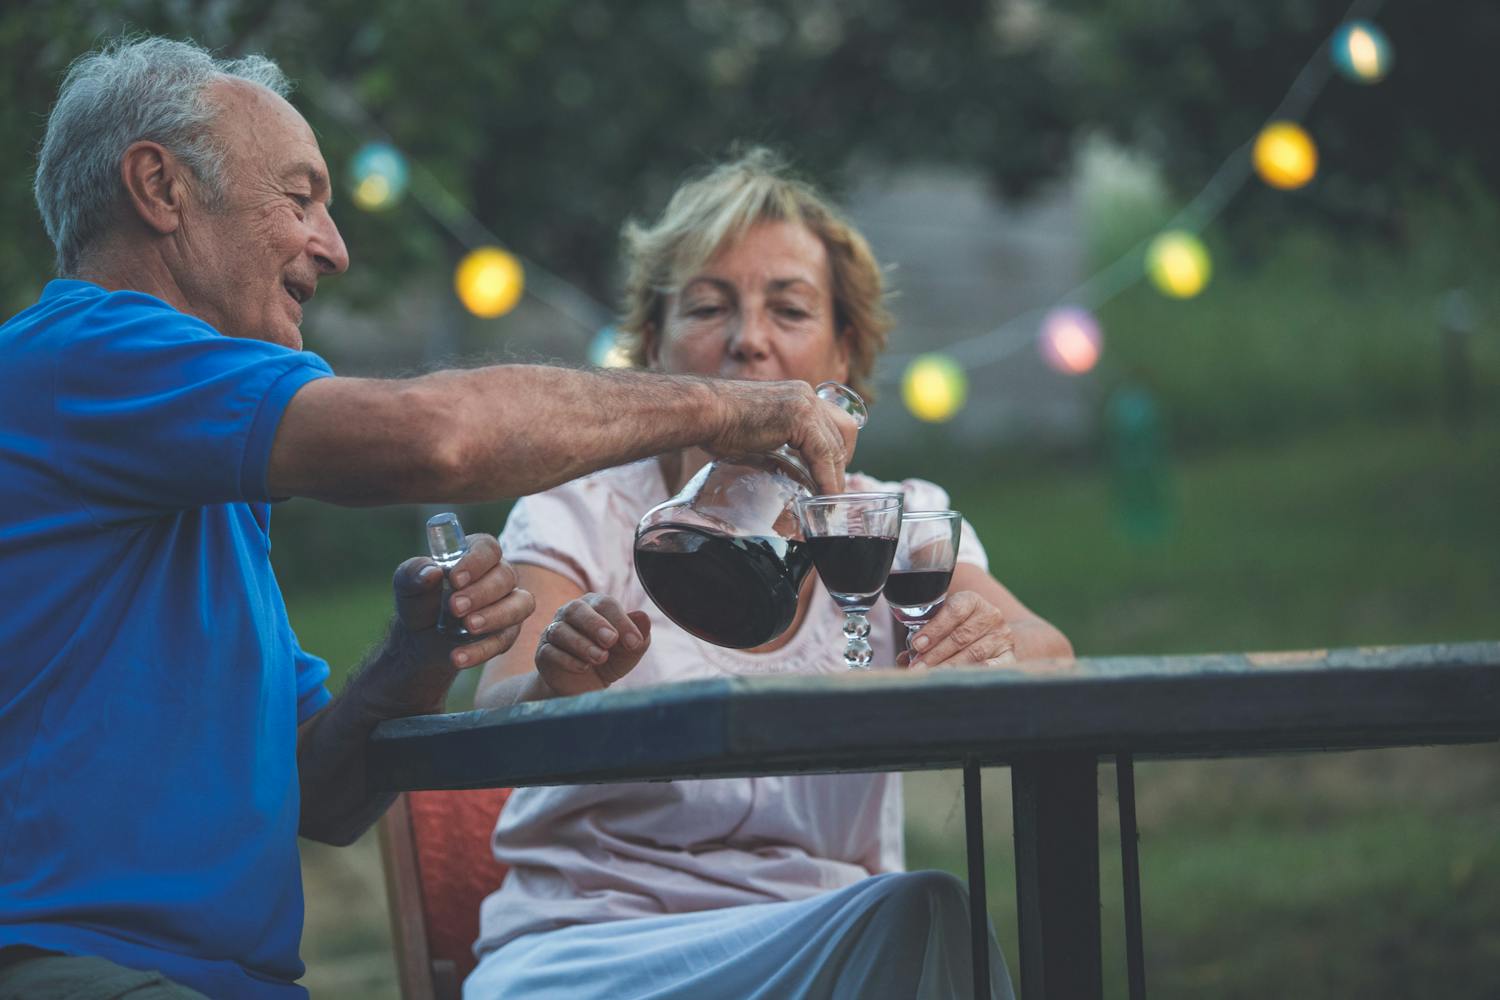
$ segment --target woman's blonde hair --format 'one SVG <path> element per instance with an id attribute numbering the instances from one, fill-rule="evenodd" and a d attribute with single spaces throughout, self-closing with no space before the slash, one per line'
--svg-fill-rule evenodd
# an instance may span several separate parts
<path id="1" fill-rule="evenodd" d="M 680 186 L 655 224 L 647 226 L 631 220 L 622 232 L 627 273 L 620 329 L 628 355 L 636 366 L 646 366 L 651 337 L 660 337 L 664 326 L 666 298 L 722 248 L 760 222 L 800 223 L 823 242 L 831 271 L 835 337 L 847 337 L 850 385 L 869 401 L 873 396 L 871 376 L 876 355 L 886 346 L 893 320 L 886 306 L 882 271 L 863 236 L 810 184 L 791 177 L 784 162 L 769 150 L 758 146 Z"/>

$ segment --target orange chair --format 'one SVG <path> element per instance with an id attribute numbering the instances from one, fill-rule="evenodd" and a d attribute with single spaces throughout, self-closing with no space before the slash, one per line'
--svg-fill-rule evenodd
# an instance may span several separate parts
<path id="1" fill-rule="evenodd" d="M 510 789 L 478 789 L 474 790 L 413 792 L 400 795 L 380 822 L 380 840 L 401 990 L 404 1000 L 460 1000 L 462 982 L 476 964 L 470 948 L 478 935 L 480 903 L 498 886 L 507 869 L 492 858 L 489 842 L 497 815 L 509 795 Z"/>

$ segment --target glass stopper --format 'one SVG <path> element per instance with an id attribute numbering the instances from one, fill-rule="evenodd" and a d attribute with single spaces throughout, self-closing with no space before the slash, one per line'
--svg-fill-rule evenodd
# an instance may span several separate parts
<path id="1" fill-rule="evenodd" d="M 837 407 L 850 415 L 853 419 L 857 429 L 862 429 L 868 420 L 868 411 L 865 402 L 854 390 L 840 383 L 832 381 L 824 381 L 815 388 L 815 394 L 821 399 Z"/>
<path id="2" fill-rule="evenodd" d="M 435 515 L 427 521 L 426 529 L 430 555 L 445 571 L 455 565 L 468 550 L 468 543 L 457 516 L 450 511 Z"/>

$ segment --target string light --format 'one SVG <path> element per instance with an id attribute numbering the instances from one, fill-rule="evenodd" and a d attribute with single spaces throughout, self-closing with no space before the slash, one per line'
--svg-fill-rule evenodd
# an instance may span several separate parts
<path id="1" fill-rule="evenodd" d="M 606 326 L 597 333 L 590 344 L 589 353 L 590 363 L 597 367 L 614 369 L 631 367 L 633 363 L 629 354 L 620 340 L 618 330 L 612 326 Z"/>
<path id="2" fill-rule="evenodd" d="M 967 377 L 963 368 L 950 357 L 940 354 L 926 354 L 915 359 L 906 369 L 902 384 L 903 401 L 911 413 L 919 419 L 928 422 L 944 422 L 952 418 L 964 404 L 967 392 Z"/>
<path id="3" fill-rule="evenodd" d="M 1302 127 L 1292 122 L 1278 121 L 1267 125 L 1257 136 L 1252 153 L 1255 170 L 1266 184 L 1282 190 L 1294 190 L 1307 184 L 1315 175 L 1318 163 L 1317 149 L 1312 139 Z"/>
<path id="4" fill-rule="evenodd" d="M 1132 286 L 1141 274 L 1142 256 L 1146 256 L 1146 272 L 1166 294 L 1187 296 L 1199 293 L 1211 274 L 1209 256 L 1200 243 L 1169 243 L 1159 238 L 1151 243 L 1140 243 L 1069 291 L 1063 298 L 1098 308 Z M 986 332 L 944 345 L 944 350 L 974 368 L 1002 362 L 1034 339 L 1040 310 L 1033 310 L 1010 318 Z M 1200 232 L 1224 210 L 1250 174 L 1239 149 L 1222 163 L 1202 189 L 1177 214 L 1167 228 Z M 1320 93 L 1329 77 L 1327 57 L 1321 45 L 1294 79 L 1271 121 L 1300 119 Z M 886 373 L 903 372 L 913 356 L 898 354 L 886 358 L 881 370 Z M 1356 0 L 1345 17 L 1373 12 L 1370 0 Z M 1308 145 L 1313 151 L 1315 171 L 1316 150 L 1308 138 Z M 1371 38 L 1382 37 L 1372 30 Z"/>
<path id="5" fill-rule="evenodd" d="M 408 168 L 405 158 L 395 147 L 385 143 L 367 143 L 354 156 L 351 166 L 353 200 L 361 208 L 368 211 L 378 211 L 390 208 L 399 202 L 406 190 L 408 179 Z"/>
<path id="6" fill-rule="evenodd" d="M 1207 250 L 1195 235 L 1220 213 L 1245 180 L 1238 154 L 1225 161 L 1203 189 L 1168 226 L 1148 245 L 1138 245 L 1066 296 L 1096 308 L 1138 280 L 1143 248 L 1146 274 L 1165 295 L 1185 299 L 1198 295 L 1210 280 L 1212 266 Z M 967 391 L 966 367 L 993 364 L 1011 356 L 1031 338 L 1040 309 L 1016 316 L 987 333 L 948 345 L 949 354 L 889 355 L 884 363 L 901 371 L 902 394 L 909 409 L 922 420 L 947 421 L 962 407 Z M 1327 81 L 1316 72 L 1323 57 L 1321 49 L 1298 75 L 1275 115 L 1255 138 L 1251 157 L 1253 168 L 1266 184 L 1286 191 L 1302 187 L 1316 176 L 1319 153 L 1310 135 L 1292 119 L 1301 117 Z M 526 286 L 520 260 L 495 246 L 483 246 L 464 257 L 455 275 L 455 286 L 467 309 L 482 317 L 497 317 L 514 308 Z M 1048 364 L 1071 375 L 1092 369 L 1102 352 L 1102 336 L 1093 315 L 1080 307 L 1060 307 L 1046 314 L 1036 340 Z M 1329 59 L 1338 72 L 1360 83 L 1376 83 L 1391 71 L 1392 49 L 1384 33 L 1369 20 L 1345 21 L 1329 39 Z M 379 210 L 397 203 L 407 187 L 407 162 L 390 143 L 370 143 L 355 157 L 353 199 L 362 208 Z M 596 335 L 590 345 L 590 360 L 606 368 L 629 363 L 611 328 L 597 329 L 605 311 L 561 280 L 539 269 L 537 294 L 565 314 L 576 319 L 573 298 L 594 305 Z M 490 236 L 472 215 L 463 215 L 460 226 L 449 216 L 463 211 L 458 201 L 433 182 L 447 204 L 422 204 L 459 239 L 473 245 L 475 235 Z M 324 86 L 347 106 L 340 114 L 358 119 L 378 132 L 369 114 L 346 92 Z M 1371 13 L 1381 1 L 1356 0 L 1346 16 Z"/>
<path id="7" fill-rule="evenodd" d="M 1200 240 L 1194 235 L 1186 231 L 1174 230 L 1163 233 L 1154 239 L 1147 250 L 1146 259 L 1147 271 L 1152 281 L 1161 292 L 1173 298 L 1188 299 L 1198 295 L 1210 280 L 1212 268 L 1209 254 Z"/>
<path id="8" fill-rule="evenodd" d="M 524 290 L 524 275 L 519 261 L 510 253 L 497 247 L 487 246 L 473 250 L 462 259 L 455 273 L 455 289 L 464 306 L 474 315 L 484 318 L 495 318 L 505 314 L 515 307 Z"/>
<path id="9" fill-rule="evenodd" d="M 1373 23 L 1365 20 L 1347 22 L 1335 34 L 1331 43 L 1331 54 L 1334 66 L 1345 77 L 1355 82 L 1369 84 L 1380 82 L 1388 73 L 1392 63 L 1391 47 L 1385 34 Z"/>
<path id="10" fill-rule="evenodd" d="M 1068 375 L 1079 375 L 1091 370 L 1097 363 L 1102 352 L 1102 333 L 1096 318 L 1086 309 L 1074 305 L 1052 309 L 1043 320 L 1038 340 L 1038 346 L 1044 361 L 1055 370 Z"/>

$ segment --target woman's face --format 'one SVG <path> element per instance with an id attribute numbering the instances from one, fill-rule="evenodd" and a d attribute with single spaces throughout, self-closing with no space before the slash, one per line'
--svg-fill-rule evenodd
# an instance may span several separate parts
<path id="1" fill-rule="evenodd" d="M 836 335 L 830 266 L 823 242 L 800 223 L 764 222 L 752 226 L 741 239 L 725 246 L 664 303 L 664 329 L 649 339 L 648 356 L 653 365 L 666 371 L 755 380 L 847 381 L 848 373 L 847 339 Z"/>

